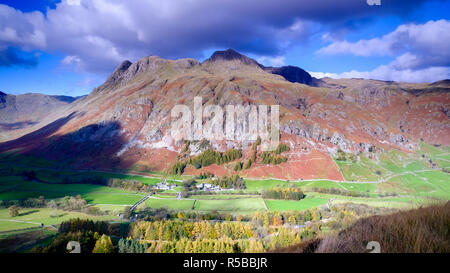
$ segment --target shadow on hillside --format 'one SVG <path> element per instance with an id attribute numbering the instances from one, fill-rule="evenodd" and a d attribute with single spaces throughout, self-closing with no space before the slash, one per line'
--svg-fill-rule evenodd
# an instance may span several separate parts
<path id="1" fill-rule="evenodd" d="M 27 121 L 23 121 L 25 122 L 6 123 L 0 123 L 0 129 L 3 130 L 7 131 L 10 130 L 16 130 L 21 129 L 35 125 L 38 122 Z"/>
<path id="2" fill-rule="evenodd" d="M 117 154 L 126 142 L 121 133 L 122 128 L 119 122 L 114 121 L 97 124 L 93 124 L 83 127 L 76 131 L 68 134 L 55 136 L 47 140 L 47 145 L 36 147 L 31 150 L 30 154 L 39 156 L 49 160 L 55 160 L 64 164 L 68 167 L 76 169 L 91 169 L 112 168 L 116 167 L 122 163 Z"/>
<path id="3" fill-rule="evenodd" d="M 135 163 L 133 160 L 121 161 L 117 154 L 122 148 L 127 141 L 122 136 L 122 127 L 119 122 L 113 121 L 87 125 L 74 132 L 62 135 L 54 135 L 55 132 L 72 119 L 81 114 L 74 112 L 71 114 L 27 135 L 11 141 L 0 143 L 0 152 L 13 151 L 18 151 L 19 153 L 58 162 L 61 167 L 75 169 L 106 169 L 125 168 L 131 167 Z"/>
<path id="4" fill-rule="evenodd" d="M 73 112 L 65 117 L 59 119 L 37 130 L 16 139 L 1 143 L 0 144 L 0 152 L 4 152 L 9 150 L 16 149 L 26 150 L 31 146 L 35 145 L 40 141 L 48 137 L 54 133 L 58 130 L 65 124 L 77 115 L 77 112 Z"/>

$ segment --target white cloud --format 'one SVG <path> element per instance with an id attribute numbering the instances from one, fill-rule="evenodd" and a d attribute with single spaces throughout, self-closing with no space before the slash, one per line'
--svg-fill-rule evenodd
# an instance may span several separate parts
<path id="1" fill-rule="evenodd" d="M 81 62 L 81 59 L 76 56 L 75 56 L 69 55 L 71 56 L 66 56 L 61 62 L 64 64 L 68 64 L 66 65 L 72 64 L 76 64 Z"/>
<path id="2" fill-rule="evenodd" d="M 341 78 L 338 73 L 321 72 L 313 72 L 309 71 L 308 73 L 313 77 L 318 78 L 324 78 L 329 77 L 327 78 L 332 78 L 336 79 Z"/>
<path id="3" fill-rule="evenodd" d="M 331 25 L 336 29 L 343 27 L 350 18 L 365 18 L 375 14 L 393 14 L 398 7 L 407 12 L 416 8 L 426 0 L 407 1 L 399 0 L 390 0 L 391 4 L 383 10 L 374 9 L 357 1 L 340 1 L 338 5 L 335 0 L 316 0 L 313 6 L 307 0 L 286 0 L 270 1 L 250 0 L 246 1 L 238 0 L 217 1 L 203 0 L 190 1 L 180 0 L 148 1 L 138 0 L 63 0 L 52 9 L 48 9 L 45 16 L 40 12 L 23 13 L 0 3 L 0 47 L 15 47 L 25 50 L 40 50 L 52 53 L 61 53 L 67 56 L 75 56 L 80 59 L 79 68 L 93 72 L 109 72 L 119 63 L 125 59 L 134 61 L 144 56 L 157 55 L 167 58 L 189 57 L 200 58 L 205 49 L 216 48 L 231 48 L 259 56 L 279 56 L 285 54 L 287 49 L 304 41 L 316 31 L 315 26 Z M 273 60 L 279 64 L 282 60 Z"/>
<path id="4" fill-rule="evenodd" d="M 326 77 L 337 78 L 362 78 L 392 81 L 415 82 L 433 82 L 439 80 L 450 78 L 450 50 L 447 49 L 450 42 L 450 21 L 444 20 L 432 21 L 422 24 L 410 24 L 400 25 L 396 30 L 381 37 L 374 38 L 369 40 L 361 40 L 356 42 L 340 41 L 336 41 L 329 39 L 329 35 L 324 35 L 322 39 L 333 41 L 330 45 L 324 47 L 317 51 L 318 54 L 330 55 L 339 54 L 349 54 L 357 56 L 393 56 L 396 58 L 387 65 L 382 65 L 371 71 L 358 71 L 354 70 L 341 73 L 333 73 L 313 72 L 312 75 L 318 78 Z"/>
<path id="5" fill-rule="evenodd" d="M 79 6 L 81 4 L 80 0 L 66 0 L 67 4 L 70 5 Z"/>
<path id="6" fill-rule="evenodd" d="M 25 50 L 42 49 L 46 47 L 47 43 L 44 31 L 43 32 L 44 18 L 41 12 L 23 13 L 7 6 L 0 4 L 0 47 L 5 48 L 12 45 L 21 47 Z"/>
<path id="7" fill-rule="evenodd" d="M 407 69 L 401 70 L 396 69 L 391 65 L 382 65 L 371 71 L 358 71 L 354 70 L 346 72 L 340 73 L 309 72 L 313 77 L 320 78 L 328 77 L 337 79 L 342 78 L 361 78 L 379 80 L 387 81 L 408 82 L 415 82 L 419 83 L 424 82 L 433 82 L 441 80 L 450 78 L 450 67 L 432 67 L 416 70 Z"/>
<path id="8" fill-rule="evenodd" d="M 285 65 L 285 58 L 284 56 L 270 57 L 268 56 L 258 57 L 257 60 L 258 62 L 266 66 L 280 67 Z"/>
<path id="9" fill-rule="evenodd" d="M 401 25 L 394 31 L 381 37 L 374 38 L 369 40 L 360 40 L 354 43 L 346 41 L 336 41 L 327 46 L 322 48 L 317 51 L 318 54 L 330 55 L 341 54 L 349 54 L 357 56 L 397 56 L 394 64 L 397 68 L 408 69 L 421 69 L 434 66 L 450 66 L 450 50 L 447 49 L 450 42 L 450 21 L 444 19 L 436 21 L 431 20 L 424 24 L 409 24 Z"/>

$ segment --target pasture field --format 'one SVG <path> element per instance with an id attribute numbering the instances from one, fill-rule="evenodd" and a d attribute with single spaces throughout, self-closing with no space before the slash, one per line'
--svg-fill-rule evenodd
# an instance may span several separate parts
<path id="1" fill-rule="evenodd" d="M 261 196 L 257 195 L 249 195 L 229 194 L 213 194 L 209 195 L 205 194 L 206 195 L 193 195 L 188 198 L 200 200 L 224 200 L 222 199 L 229 200 L 241 199 L 254 198 L 258 198 Z"/>
<path id="2" fill-rule="evenodd" d="M 381 153 L 375 158 L 371 159 L 364 155 L 360 155 L 358 161 L 354 162 L 350 161 L 351 160 L 343 161 L 335 160 L 341 171 L 346 181 L 377 181 L 382 179 L 386 179 L 393 175 L 431 169 L 431 166 L 427 163 L 425 159 L 414 153 L 407 153 L 396 150 L 392 150 L 392 151 Z"/>
<path id="3" fill-rule="evenodd" d="M 292 200 L 280 200 L 266 199 L 265 201 L 269 210 L 279 211 L 300 210 L 298 211 L 310 209 L 318 206 L 326 204 L 329 200 L 325 198 L 316 197 L 312 197 L 310 198 L 306 198 L 298 201 Z"/>
<path id="4" fill-rule="evenodd" d="M 56 217 L 51 217 L 53 209 L 43 208 L 24 208 L 19 210 L 19 215 L 15 217 L 11 217 L 7 208 L 0 208 L 0 232 L 11 230 L 15 230 L 35 227 L 39 227 L 42 222 L 45 225 L 56 225 L 64 221 L 68 220 L 72 218 L 88 219 L 97 220 L 112 220 L 118 217 L 116 216 L 109 215 L 101 216 L 94 216 L 79 212 L 56 210 Z"/>
<path id="5" fill-rule="evenodd" d="M 435 170 L 437 171 L 417 172 L 419 173 L 408 174 L 397 176 L 392 178 L 386 182 L 379 185 L 383 190 L 395 192 L 405 194 L 423 197 L 437 198 L 446 200 L 450 200 L 450 174 L 441 171 Z"/>
<path id="6" fill-rule="evenodd" d="M 189 200 L 183 199 L 185 200 L 167 199 L 158 199 L 148 198 L 144 203 L 146 204 L 140 205 L 140 207 L 145 206 L 151 208 L 164 208 L 164 207 L 171 210 L 191 210 L 194 202 L 194 200 Z"/>
<path id="7" fill-rule="evenodd" d="M 244 199 L 236 199 L 231 201 L 226 199 L 222 200 L 198 200 L 196 201 L 194 209 L 198 211 L 225 211 L 229 212 L 232 211 L 236 212 L 243 211 L 251 211 L 266 210 L 263 198 L 246 198 Z"/>
<path id="8" fill-rule="evenodd" d="M 272 188 L 276 186 L 284 187 L 290 185 L 290 182 L 279 180 L 273 179 L 259 180 L 245 179 L 246 187 L 246 191 L 255 192 L 255 191 L 259 191 L 259 192 L 265 189 Z"/>
<path id="9" fill-rule="evenodd" d="M 378 189 L 377 188 L 377 184 L 371 183 L 359 183 L 345 182 L 323 181 L 308 181 L 296 182 L 293 184 L 305 190 L 311 190 L 314 188 L 322 189 L 320 188 L 328 189 L 335 188 L 341 190 L 347 191 L 351 191 L 363 193 L 376 193 Z"/>
<path id="10" fill-rule="evenodd" d="M 83 184 L 49 184 L 29 181 L 25 181 L 20 177 L 12 176 L 10 177 L 0 177 L 0 187 L 6 188 L 10 186 L 9 190 L 0 192 L 0 200 L 15 200 L 31 198 L 36 198 L 43 196 L 47 199 L 52 199 L 61 198 L 65 196 L 70 196 L 81 195 L 90 204 L 109 204 L 132 205 L 146 195 L 114 188 L 99 185 Z M 11 188 L 13 184 L 15 184 L 15 187 Z"/>
<path id="11" fill-rule="evenodd" d="M 426 157 L 431 159 L 434 163 L 436 163 L 438 167 L 443 168 L 450 168 L 450 146 L 448 147 L 436 147 L 432 145 L 428 144 L 424 142 L 420 142 L 420 150 L 416 152 L 418 156 L 422 157 L 423 154 Z"/>
<path id="12" fill-rule="evenodd" d="M 125 194 L 95 193 L 86 193 L 88 194 L 84 194 L 80 195 L 89 203 L 87 204 L 106 204 L 123 205 L 127 205 L 131 206 L 137 202 L 145 196 L 146 195 L 136 194 Z"/>
<path id="13" fill-rule="evenodd" d="M 177 198 L 177 194 L 174 193 L 170 194 L 155 194 L 151 196 L 158 198 L 162 198 L 175 199 Z"/>

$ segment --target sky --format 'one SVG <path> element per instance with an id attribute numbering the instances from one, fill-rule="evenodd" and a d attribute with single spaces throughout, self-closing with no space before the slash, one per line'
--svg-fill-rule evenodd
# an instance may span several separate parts
<path id="1" fill-rule="evenodd" d="M 410 82 L 431 82 L 450 78 L 450 0 L 279 0 L 273 1 L 251 0 L 121 0 L 0 0 L 0 91 L 11 94 L 38 93 L 77 96 L 88 94 L 92 89 L 101 84 L 116 67 L 124 60 L 136 61 L 145 56 L 154 55 L 169 59 L 192 57 L 202 62 L 215 51 L 232 48 L 266 65 L 276 66 L 293 65 L 301 67 L 316 77 L 357 78 Z M 380 2 L 380 5 L 369 5 L 368 2 Z"/>

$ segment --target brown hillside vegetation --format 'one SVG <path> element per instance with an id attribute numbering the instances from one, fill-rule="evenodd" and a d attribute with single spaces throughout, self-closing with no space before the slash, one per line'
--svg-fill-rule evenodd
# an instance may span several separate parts
<path id="1" fill-rule="evenodd" d="M 394 214 L 382 216 L 374 216 L 359 220 L 349 228 L 341 232 L 335 236 L 328 236 L 322 239 L 315 239 L 304 242 L 302 244 L 272 251 L 280 253 L 364 253 L 372 251 L 365 248 L 368 242 L 373 241 L 379 242 L 381 247 L 381 253 L 450 253 L 450 240 L 449 236 L 450 226 L 450 201 L 445 204 L 437 205 L 400 212 Z"/>

